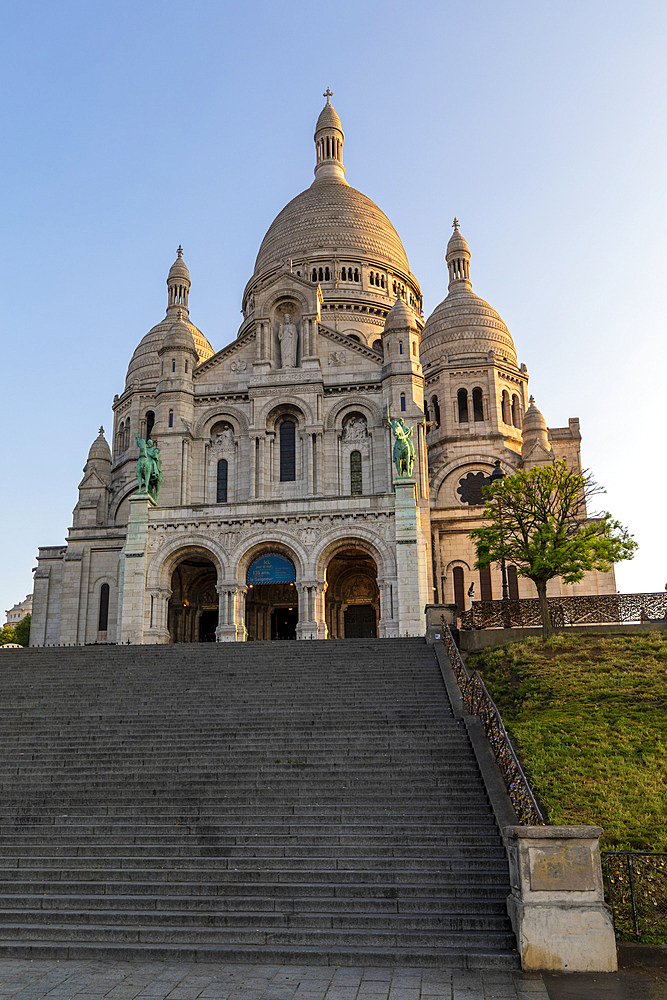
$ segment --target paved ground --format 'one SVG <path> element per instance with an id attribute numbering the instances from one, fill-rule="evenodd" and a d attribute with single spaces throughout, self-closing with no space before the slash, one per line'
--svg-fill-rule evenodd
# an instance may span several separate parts
<path id="1" fill-rule="evenodd" d="M 446 1000 L 550 1000 L 540 975 L 500 972 L 474 972 L 409 969 L 275 966 L 257 965 L 98 962 L 6 960 L 0 960 L 0 1000 L 17 997 L 21 1000 L 90 1000 L 207 1000 Z"/>
<path id="2" fill-rule="evenodd" d="M 145 963 L 0 959 L 0 999 L 41 1000 L 184 1000 L 666 1000 L 667 984 L 663 970 L 626 970 L 610 975 L 563 975 L 496 972 L 472 972 L 411 969 L 312 967 L 150 962 Z"/>

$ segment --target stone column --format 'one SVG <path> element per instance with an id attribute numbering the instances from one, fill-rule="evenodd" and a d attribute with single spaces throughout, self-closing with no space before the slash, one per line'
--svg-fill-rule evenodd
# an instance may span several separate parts
<path id="1" fill-rule="evenodd" d="M 166 588 L 155 588 L 147 592 L 148 608 L 148 626 L 145 632 L 145 643 L 166 644 L 176 638 L 170 636 L 168 628 L 168 603 L 173 591 Z"/>
<path id="2" fill-rule="evenodd" d="M 617 970 L 616 944 L 611 914 L 604 902 L 599 842 L 603 830 L 599 827 L 512 826 L 504 828 L 503 835 L 508 848 L 511 890 L 507 905 L 515 934 L 523 968 L 527 970 L 555 970 L 571 972 L 608 972 Z"/>
<path id="3" fill-rule="evenodd" d="M 318 639 L 327 638 L 328 633 L 324 613 L 324 595 L 326 588 L 326 583 L 315 580 L 307 580 L 300 583 L 299 594 L 299 619 L 297 627 L 297 639 Z"/>

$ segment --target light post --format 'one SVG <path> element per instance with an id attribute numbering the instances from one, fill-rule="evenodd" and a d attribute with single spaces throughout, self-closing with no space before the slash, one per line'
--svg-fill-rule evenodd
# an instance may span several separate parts
<path id="1" fill-rule="evenodd" d="M 504 555 L 500 559 L 502 582 L 502 600 L 508 600 L 508 589 L 506 567 Z M 489 478 L 491 486 L 506 476 L 502 470 L 500 460 L 496 459 L 494 463 L 494 469 Z M 502 506 L 499 497 L 498 501 L 499 515 L 499 520 L 501 535 L 501 546 L 504 542 L 502 520 Z"/>

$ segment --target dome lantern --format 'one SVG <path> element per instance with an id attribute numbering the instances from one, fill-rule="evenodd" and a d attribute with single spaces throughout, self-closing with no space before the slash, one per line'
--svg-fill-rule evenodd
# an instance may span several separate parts
<path id="1" fill-rule="evenodd" d="M 446 260 L 449 272 L 449 288 L 450 292 L 456 289 L 467 290 L 472 290 L 469 268 L 471 254 L 467 242 L 460 231 L 458 219 L 454 217 L 453 224 L 454 231 L 448 243 L 446 253 Z"/>
<path id="2" fill-rule="evenodd" d="M 180 244 L 177 250 L 177 257 L 170 269 L 167 280 L 168 292 L 168 301 L 167 314 L 176 314 L 181 308 L 187 317 L 188 311 L 188 299 L 191 283 L 189 271 L 183 259 L 183 249 Z"/>
<path id="3" fill-rule="evenodd" d="M 316 147 L 316 160 L 315 173 L 316 179 L 337 180 L 344 182 L 345 172 L 342 155 L 344 138 L 341 121 L 330 100 L 333 94 L 328 87 L 323 96 L 328 100 L 317 121 L 314 139 Z"/>

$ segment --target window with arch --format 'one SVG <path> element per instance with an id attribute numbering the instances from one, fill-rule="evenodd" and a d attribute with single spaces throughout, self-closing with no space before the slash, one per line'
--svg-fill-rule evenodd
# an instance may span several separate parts
<path id="1" fill-rule="evenodd" d="M 312 278 L 312 282 L 317 282 L 318 278 L 317 277 L 317 269 L 313 267 L 311 278 Z"/>
<path id="2" fill-rule="evenodd" d="M 228 462 L 225 458 L 218 460 L 217 467 L 216 490 L 216 503 L 227 503 L 228 495 Z"/>
<path id="3" fill-rule="evenodd" d="M 473 412 L 473 417 L 476 422 L 484 420 L 483 403 L 483 397 L 482 388 L 477 387 L 472 390 Z"/>
<path id="4" fill-rule="evenodd" d="M 399 355 L 402 355 L 403 353 L 403 345 L 402 341 L 399 341 Z"/>
<path id="5" fill-rule="evenodd" d="M 172 359 L 172 373 L 175 373 L 176 369 L 176 360 L 174 359 Z"/>
<path id="6" fill-rule="evenodd" d="M 509 395 L 508 390 L 503 390 L 501 398 L 501 403 L 502 419 L 505 424 L 511 424 L 511 417 Z"/>
<path id="7" fill-rule="evenodd" d="M 168 419 L 168 426 L 173 429 L 173 423 L 174 417 L 173 410 L 169 410 Z"/>
<path id="8" fill-rule="evenodd" d="M 109 602 L 110 588 L 108 583 L 103 583 L 100 589 L 98 623 L 98 631 L 106 632 L 108 628 L 108 622 Z"/>
<path id="9" fill-rule="evenodd" d="M 324 278 L 326 281 L 330 280 L 330 271 L 329 267 L 325 268 Z"/>
<path id="10" fill-rule="evenodd" d="M 350 453 L 350 473 L 351 495 L 361 495 L 363 491 L 362 474 L 362 459 L 360 451 L 355 450 Z"/>
<path id="11" fill-rule="evenodd" d="M 430 413 L 428 403 L 426 399 L 424 399 L 424 415 L 426 423 L 430 423 L 431 418 L 430 417 Z M 427 426 L 427 433 L 429 429 Z"/>
<path id="12" fill-rule="evenodd" d="M 466 611 L 465 602 L 464 572 L 461 566 L 456 566 L 453 571 L 454 598 L 458 613 L 462 613 Z"/>
<path id="13" fill-rule="evenodd" d="M 318 271 L 318 277 L 319 281 L 325 280 L 324 279 L 324 273 L 322 268 L 320 267 Z"/>
<path id="14" fill-rule="evenodd" d="M 286 419 L 280 425 L 279 435 L 280 445 L 280 482 L 293 482 L 296 478 L 296 426 L 294 421 L 290 419 Z"/>
<path id="15" fill-rule="evenodd" d="M 145 413 L 145 421 L 146 425 L 145 436 L 147 440 L 151 435 L 153 427 L 155 423 L 155 415 L 154 411 L 150 410 Z"/>
<path id="16" fill-rule="evenodd" d="M 378 338 L 373 341 L 371 345 L 372 349 L 382 356 L 383 356 L 384 352 L 383 348 L 382 339 Z"/>
<path id="17" fill-rule="evenodd" d="M 466 423 L 469 421 L 468 406 L 468 394 L 466 389 L 462 388 L 457 391 L 458 417 L 459 423 Z"/>
<path id="18" fill-rule="evenodd" d="M 519 428 L 521 425 L 521 419 L 519 397 L 515 394 L 513 394 L 512 399 L 512 405 L 511 409 L 512 415 L 512 423 L 514 427 Z"/>
<path id="19" fill-rule="evenodd" d="M 433 419 L 437 427 L 440 427 L 441 419 L 438 399 L 435 394 L 432 398 Z"/>
<path id="20" fill-rule="evenodd" d="M 401 393 L 400 396 L 400 408 L 402 412 L 405 412 L 406 408 L 406 400 L 405 393 Z"/>
<path id="21" fill-rule="evenodd" d="M 519 600 L 519 588 L 517 571 L 515 565 L 509 565 L 506 570 L 509 595 L 510 600 Z"/>

